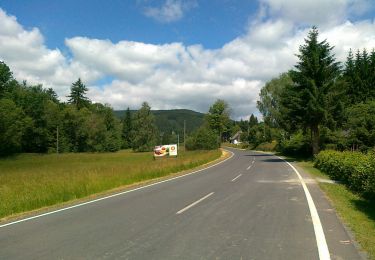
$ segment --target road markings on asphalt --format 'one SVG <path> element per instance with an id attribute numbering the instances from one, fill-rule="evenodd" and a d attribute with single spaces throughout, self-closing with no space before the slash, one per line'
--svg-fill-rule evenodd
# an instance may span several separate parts
<path id="1" fill-rule="evenodd" d="M 131 192 L 148 188 L 159 184 L 168 182 L 185 177 L 203 171 L 221 164 L 230 159 L 234 157 L 234 153 L 228 150 L 224 150 L 231 153 L 231 156 L 217 163 L 201 169 L 194 171 L 190 173 L 175 177 L 157 182 L 147 185 L 143 186 L 133 189 L 121 192 L 100 198 L 92 200 L 82 203 L 67 207 L 52 211 L 41 214 L 26 218 L 15 221 L 0 225 L 0 228 L 3 228 L 12 225 L 28 221 L 46 216 L 54 214 L 79 207 L 94 203 L 111 198 L 123 195 Z"/>
<path id="2" fill-rule="evenodd" d="M 238 178 L 242 176 L 242 174 L 239 174 L 238 176 L 231 180 L 231 182 L 233 182 L 237 180 Z"/>
<path id="3" fill-rule="evenodd" d="M 214 194 L 214 192 L 212 192 L 210 193 L 198 200 L 194 202 L 182 209 L 176 213 L 178 215 L 182 213 L 196 205 L 206 199 Z"/>
<path id="4" fill-rule="evenodd" d="M 250 170 L 253 165 L 255 161 L 252 161 L 251 166 L 250 164 L 247 168 L 247 170 Z"/>
<path id="5" fill-rule="evenodd" d="M 297 175 L 302 185 L 308 204 L 310 212 L 312 219 L 315 235 L 319 254 L 319 259 L 322 260 L 331 260 L 330 255 L 327 243 L 325 237 L 322 225 L 315 205 L 311 195 L 304 180 L 296 168 L 291 164 L 282 158 L 277 156 L 280 159 L 287 163 L 294 171 Z"/>

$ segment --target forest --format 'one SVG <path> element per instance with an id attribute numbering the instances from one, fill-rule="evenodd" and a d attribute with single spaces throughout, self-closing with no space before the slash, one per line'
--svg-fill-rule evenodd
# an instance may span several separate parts
<path id="1" fill-rule="evenodd" d="M 366 152 L 374 149 L 375 145 L 375 51 L 361 50 L 350 50 L 345 63 L 340 63 L 336 59 L 333 51 L 334 47 L 329 44 L 327 40 L 318 41 L 319 34 L 318 29 L 314 27 L 310 31 L 304 43 L 299 49 L 297 64 L 291 69 L 266 83 L 260 92 L 257 106 L 263 117 L 263 122 L 259 123 L 253 118 L 248 121 L 236 123 L 242 128 L 244 138 L 254 147 L 262 143 L 274 141 L 277 150 L 285 154 L 304 155 L 318 154 L 321 149 L 345 150 Z"/>
<path id="2" fill-rule="evenodd" d="M 151 151 L 155 145 L 173 143 L 185 143 L 184 128 L 186 136 L 190 135 L 190 139 L 186 141 L 190 149 L 211 149 L 219 147 L 218 134 L 212 128 L 208 131 L 196 130 L 203 125 L 207 125 L 204 114 L 188 110 L 152 111 L 148 103 L 144 102 L 139 110 L 113 111 L 110 105 L 92 102 L 87 96 L 88 89 L 80 78 L 72 84 L 66 102 L 62 102 L 52 88 L 45 89 L 42 85 L 29 85 L 25 80 L 21 83 L 15 79 L 10 69 L 4 62 L 0 62 L 0 156 L 7 156 L 18 153 L 54 153 L 77 152 L 113 152 L 123 149 L 132 149 L 137 152 Z M 224 102 L 227 108 L 227 104 L 223 101 L 218 101 L 220 105 Z M 227 122 L 230 114 L 225 114 Z M 214 141 L 209 144 L 205 143 L 208 140 Z M 204 143 L 197 146 L 196 142 Z"/>

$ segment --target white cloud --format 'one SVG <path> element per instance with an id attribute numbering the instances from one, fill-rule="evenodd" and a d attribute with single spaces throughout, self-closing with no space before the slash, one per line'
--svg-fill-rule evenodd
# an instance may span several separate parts
<path id="1" fill-rule="evenodd" d="M 159 45 L 127 41 L 113 42 L 106 40 L 78 37 L 66 39 L 65 44 L 73 56 L 67 58 L 58 49 L 52 50 L 45 46 L 43 36 L 37 28 L 26 30 L 17 21 L 15 17 L 8 15 L 0 9 L 0 34 L 0 59 L 5 61 L 10 67 L 19 81 L 25 79 L 33 83 L 41 83 L 48 87 L 52 86 L 62 98 L 68 94 L 72 82 L 80 76 L 89 88 L 89 96 L 93 101 L 111 104 L 116 109 L 124 109 L 128 106 L 134 109 L 138 108 L 143 101 L 148 101 L 154 109 L 186 108 L 206 112 L 211 104 L 218 98 L 226 100 L 231 105 L 234 118 L 247 117 L 252 113 L 257 113 L 256 106 L 259 91 L 265 82 L 291 68 L 296 62 L 298 49 L 309 29 L 301 26 L 290 19 L 284 19 L 281 15 L 271 19 L 254 19 L 247 33 L 225 44 L 222 48 L 211 50 L 199 45 L 186 46 L 181 43 L 174 43 Z M 334 50 L 339 60 L 344 61 L 350 48 L 356 49 L 365 47 L 371 50 L 375 45 L 375 21 L 366 20 L 355 22 L 346 21 L 321 29 L 321 40 L 326 38 L 330 44 L 336 46 Z M 273 0 L 264 0 L 262 5 L 269 4 L 265 8 L 283 9 Z M 115 79 L 103 85 L 98 85 L 97 81 L 103 78 Z M 348 9 L 348 1 L 341 0 Z"/>
<path id="2" fill-rule="evenodd" d="M 184 14 L 191 9 L 197 7 L 197 2 L 194 0 L 166 0 L 162 6 L 160 7 L 147 7 L 143 10 L 145 15 L 158 21 L 164 23 L 174 22 L 179 20 L 183 18 Z"/>
<path id="3" fill-rule="evenodd" d="M 261 0 L 263 18 L 265 16 L 292 22 L 307 25 L 316 25 L 321 27 L 332 26 L 345 22 L 352 15 L 360 15 L 369 11 L 371 7 L 370 0 L 292 0 Z"/>

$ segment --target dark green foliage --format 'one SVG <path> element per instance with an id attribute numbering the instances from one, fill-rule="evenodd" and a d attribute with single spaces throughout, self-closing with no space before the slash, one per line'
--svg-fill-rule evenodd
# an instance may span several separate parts
<path id="1" fill-rule="evenodd" d="M 207 113 L 206 116 L 206 121 L 209 127 L 215 132 L 217 136 L 219 136 L 220 140 L 228 140 L 230 136 L 231 132 L 230 131 L 230 127 L 231 121 L 229 117 L 230 111 L 229 106 L 224 100 L 218 99 L 209 109 L 208 115 Z"/>
<path id="2" fill-rule="evenodd" d="M 347 132 L 347 139 L 348 147 L 352 147 L 360 150 L 365 151 L 375 146 L 375 100 L 364 103 L 360 103 L 348 108 L 346 112 L 347 121 L 345 125 L 345 128 Z"/>
<path id="3" fill-rule="evenodd" d="M 318 154 L 315 159 L 315 167 L 328 174 L 332 178 L 344 183 L 352 190 L 360 194 L 366 198 L 375 199 L 375 153 L 373 152 L 366 154 L 358 152 L 344 152 L 330 151 L 323 151 Z"/>
<path id="4" fill-rule="evenodd" d="M 252 113 L 249 119 L 249 123 L 248 123 L 250 128 L 255 126 L 258 125 L 258 121 L 257 117 L 255 117 Z"/>
<path id="5" fill-rule="evenodd" d="M 319 128 L 327 118 L 328 111 L 331 104 L 328 102 L 330 92 L 334 85 L 339 75 L 340 71 L 339 63 L 335 61 L 335 57 L 332 53 L 332 48 L 326 40 L 318 42 L 318 30 L 314 27 L 309 33 L 304 45 L 300 46 L 298 56 L 299 60 L 294 70 L 290 71 L 290 76 L 294 84 L 287 85 L 281 96 L 281 101 L 283 121 L 294 127 L 309 128 L 311 132 L 311 141 L 313 154 L 317 154 L 319 150 Z"/>
<path id="6" fill-rule="evenodd" d="M 344 78 L 347 83 L 346 90 L 348 104 L 354 104 L 371 100 L 375 100 L 375 53 L 374 49 L 369 55 L 365 48 L 361 53 L 358 49 L 354 57 L 351 49 L 348 55 L 344 72 Z"/>
<path id="7" fill-rule="evenodd" d="M 122 147 L 125 149 L 129 148 L 131 147 L 132 139 L 132 131 L 133 126 L 131 113 L 129 107 L 128 107 L 126 111 L 125 115 L 122 121 L 122 139 L 123 143 Z"/>
<path id="8" fill-rule="evenodd" d="M 22 147 L 21 140 L 26 128 L 31 125 L 31 119 L 25 116 L 21 108 L 17 107 L 13 101 L 9 99 L 0 99 L 0 156 L 8 155 L 16 152 L 20 152 Z"/>
<path id="9" fill-rule="evenodd" d="M 80 109 L 84 107 L 88 107 L 88 106 L 90 103 L 89 99 L 86 96 L 86 92 L 88 91 L 87 87 L 83 84 L 80 78 L 77 81 L 72 84 L 71 88 L 71 92 L 69 96 L 67 97 L 69 98 L 68 102 L 69 104 L 73 104 L 77 109 Z"/>
<path id="10" fill-rule="evenodd" d="M 32 152 L 36 153 L 57 152 L 57 145 L 59 152 L 89 152 L 118 151 L 121 147 L 121 122 L 114 116 L 113 111 L 110 107 L 99 104 L 92 104 L 84 95 L 87 89 L 80 80 L 72 84 L 71 104 L 66 104 L 60 103 L 56 94 L 52 89 L 45 89 L 40 85 L 32 86 L 28 86 L 25 81 L 21 84 L 14 80 L 8 67 L 4 63 L 0 63 L 0 77 L 2 86 L 0 96 L 0 134 L 0 156 L 3 156 L 18 152 Z"/>
<path id="11" fill-rule="evenodd" d="M 147 102 L 143 102 L 141 109 L 136 112 L 134 116 L 134 126 L 132 135 L 133 139 L 132 142 L 132 146 L 133 150 L 140 152 L 148 151 L 152 151 L 154 147 L 157 143 L 157 135 L 158 137 L 157 129 L 155 123 L 154 117 L 151 112 L 151 109 Z"/>
<path id="12" fill-rule="evenodd" d="M 311 148 L 310 139 L 300 130 L 291 135 L 290 137 L 281 139 L 278 144 L 276 149 L 286 155 L 299 156 L 309 156 L 311 153 Z"/>
<path id="13" fill-rule="evenodd" d="M 214 131 L 207 127 L 201 127 L 189 137 L 186 141 L 186 149 L 189 150 L 210 150 L 217 149 L 220 147 L 220 143 L 217 135 Z"/>
<path id="14" fill-rule="evenodd" d="M 185 120 L 186 134 L 187 136 L 203 125 L 204 121 L 204 114 L 190 110 L 184 109 L 174 109 L 172 110 L 151 110 L 151 112 L 154 116 L 156 125 L 159 131 L 162 135 L 162 143 L 165 144 L 173 142 L 177 142 L 177 134 L 179 134 L 180 142 L 184 142 L 183 138 L 184 122 Z M 123 120 L 126 110 L 119 110 L 115 111 L 115 115 Z M 137 111 L 130 110 L 131 116 Z"/>
<path id="15" fill-rule="evenodd" d="M 12 73 L 9 68 L 4 62 L 0 61 L 0 98 L 5 96 L 6 92 L 10 91 L 11 83 L 13 81 L 13 77 Z"/>

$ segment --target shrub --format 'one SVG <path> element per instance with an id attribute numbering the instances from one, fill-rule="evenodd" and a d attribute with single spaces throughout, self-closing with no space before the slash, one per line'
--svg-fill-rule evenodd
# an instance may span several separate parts
<path id="1" fill-rule="evenodd" d="M 364 197 L 374 199 L 375 197 L 375 153 L 364 154 L 359 152 L 342 152 L 327 150 L 328 151 L 323 151 L 318 154 L 315 159 L 315 167 L 316 167 L 327 174 L 334 179 L 342 182 L 348 186 L 352 190 L 358 193 Z"/>
<path id="2" fill-rule="evenodd" d="M 307 156 L 311 154 L 311 147 L 309 138 L 306 137 L 302 132 L 303 131 L 300 131 L 294 134 L 288 139 L 281 140 L 276 148 L 276 150 L 282 152 L 283 154 L 297 156 Z"/>

